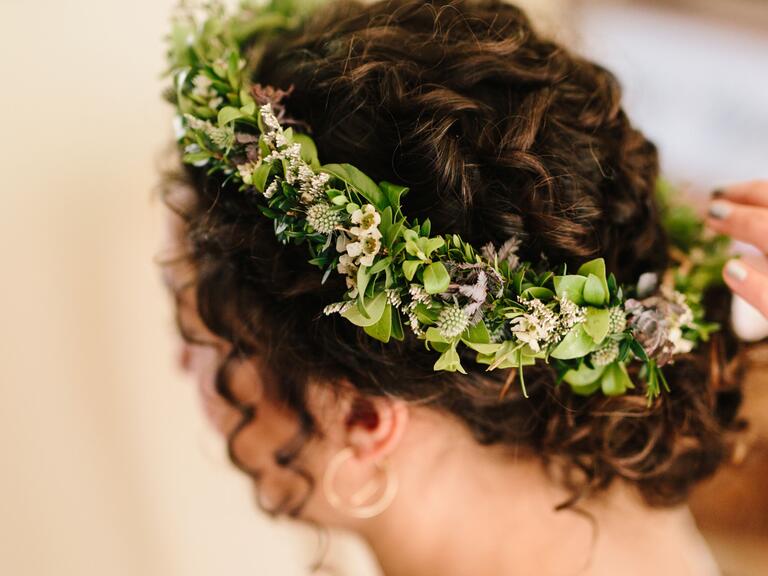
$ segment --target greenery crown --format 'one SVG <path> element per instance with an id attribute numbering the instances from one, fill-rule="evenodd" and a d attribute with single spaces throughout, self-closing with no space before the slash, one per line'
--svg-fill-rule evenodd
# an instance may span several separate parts
<path id="1" fill-rule="evenodd" d="M 586 262 L 572 274 L 564 266 L 548 270 L 546 259 L 534 264 L 518 258 L 519 238 L 511 238 L 500 246 L 473 247 L 457 235 L 432 235 L 429 221 L 410 220 L 401 211 L 401 200 L 408 187 L 384 181 L 376 183 L 351 164 L 321 164 L 312 137 L 284 125 L 290 121 L 280 100 L 287 92 L 250 82 L 243 50 L 257 50 L 269 35 L 297 26 L 318 2 L 290 0 L 272 0 L 264 5 L 247 2 L 230 16 L 219 3 L 207 4 L 201 11 L 186 7 L 174 21 L 169 52 L 173 89 L 166 95 L 176 106 L 175 124 L 184 162 L 223 174 L 245 194 L 252 194 L 264 216 L 273 220 L 278 241 L 307 245 L 311 263 L 324 270 L 323 282 L 334 272 L 344 276 L 348 289 L 338 302 L 325 307 L 325 314 L 339 314 L 377 340 L 403 339 L 407 329 L 437 353 L 434 370 L 465 372 L 459 350 L 473 351 L 475 362 L 493 369 L 513 369 L 526 396 L 523 368 L 545 360 L 576 393 L 618 395 L 636 387 L 626 366 L 637 361 L 649 403 L 668 387 L 661 367 L 708 338 L 717 325 L 705 322 L 701 298 L 706 287 L 719 281 L 727 244 L 722 237 L 706 237 L 702 224 L 689 207 L 670 205 L 668 185 L 658 183 L 666 227 L 679 258 L 663 279 L 645 273 L 634 286 L 619 286 L 601 258 Z"/>

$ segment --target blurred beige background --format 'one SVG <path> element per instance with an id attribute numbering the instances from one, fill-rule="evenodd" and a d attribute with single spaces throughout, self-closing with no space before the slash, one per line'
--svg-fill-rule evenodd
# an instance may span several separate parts
<path id="1" fill-rule="evenodd" d="M 12 576 L 98 576 L 197 576 L 223 574 L 305 575 L 317 549 L 316 535 L 303 528 L 262 518 L 255 508 L 246 480 L 230 467 L 220 441 L 208 430 L 197 405 L 193 387 L 182 380 L 174 365 L 174 331 L 169 307 L 152 260 L 160 238 L 160 205 L 151 199 L 158 160 L 171 135 L 169 107 L 160 100 L 165 35 L 171 0 L 37 0 L 0 0 L 0 46 L 2 66 L 0 161 L 2 205 L 0 212 L 0 257 L 2 263 L 0 341 L 0 574 Z M 575 3 L 553 0 L 529 0 L 538 19 L 561 38 L 580 38 L 572 26 Z M 365 552 L 354 542 L 334 535 L 329 558 L 342 574 L 361 576 L 375 573 Z"/>

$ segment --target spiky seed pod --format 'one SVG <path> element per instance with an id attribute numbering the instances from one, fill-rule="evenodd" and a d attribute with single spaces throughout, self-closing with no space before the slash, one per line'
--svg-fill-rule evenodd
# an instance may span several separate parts
<path id="1" fill-rule="evenodd" d="M 334 210 L 330 204 L 322 203 L 316 203 L 307 210 L 307 221 L 312 228 L 318 232 L 325 234 L 330 234 L 340 222 L 340 216 L 338 210 Z"/>
<path id="2" fill-rule="evenodd" d="M 596 367 L 609 365 L 617 359 L 619 352 L 619 343 L 612 339 L 606 339 L 599 348 L 591 353 L 590 357 L 592 364 Z"/>
<path id="3" fill-rule="evenodd" d="M 622 333 L 626 329 L 627 323 L 626 315 L 621 306 L 616 306 L 610 309 L 609 324 L 609 334 L 617 334 Z"/>
<path id="4" fill-rule="evenodd" d="M 443 337 L 451 339 L 462 333 L 467 327 L 469 323 L 469 317 L 464 309 L 456 305 L 447 305 L 440 312 L 437 322 L 438 329 Z"/>

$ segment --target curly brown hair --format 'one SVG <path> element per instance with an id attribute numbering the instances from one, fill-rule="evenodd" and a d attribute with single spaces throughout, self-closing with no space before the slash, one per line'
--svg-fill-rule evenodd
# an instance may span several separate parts
<path id="1" fill-rule="evenodd" d="M 386 180 L 410 186 L 402 208 L 411 218 L 430 218 L 435 234 L 457 233 L 476 246 L 502 243 L 516 233 L 524 238 L 521 257 L 575 265 L 601 255 L 620 282 L 634 282 L 642 272 L 663 272 L 668 264 L 668 245 L 654 193 L 659 171 L 656 147 L 631 125 L 622 107 L 620 85 L 609 71 L 536 33 L 522 10 L 501 0 L 382 0 L 372 4 L 339 0 L 326 5 L 298 30 L 280 35 L 257 53 L 253 81 L 293 91 L 283 101 L 290 116 L 309 125 L 323 162 L 351 162 L 377 181 Z M 501 396 L 509 371 L 486 372 L 466 357 L 467 375 L 433 371 L 434 356 L 411 336 L 401 342 L 379 343 L 337 315 L 323 316 L 322 309 L 346 291 L 340 276 L 321 284 L 321 273 L 308 263 L 304 247 L 277 243 L 271 221 L 260 216 L 253 200 L 202 169 L 186 165 L 178 177 L 194 190 L 194 202 L 179 206 L 168 193 L 165 200 L 185 218 L 190 261 L 196 266 L 198 311 L 210 330 L 234 345 L 219 369 L 219 394 L 243 411 L 243 424 L 230 436 L 230 457 L 242 468 L 231 448 L 238 431 L 253 417 L 254 408 L 238 404 L 227 384 L 227 366 L 234 358 L 258 354 L 274 377 L 272 394 L 293 409 L 302 423 L 302 437 L 275 454 L 276 461 L 313 481 L 296 463 L 296 455 L 316 428 L 306 401 L 309 378 L 331 386 L 345 378 L 364 395 L 391 395 L 430 406 L 463 420 L 479 443 L 524 447 L 564 473 L 559 476 L 577 498 L 607 487 L 617 477 L 636 486 L 650 505 L 669 505 L 682 501 L 695 483 L 712 474 L 731 452 L 728 431 L 738 429 L 738 361 L 732 361 L 735 340 L 727 328 L 705 348 L 684 356 L 665 369 L 671 389 L 648 408 L 641 385 L 622 397 L 575 396 L 567 386 L 557 386 L 554 373 L 544 364 L 526 371 L 527 399 L 514 390 Z M 711 319 L 727 321 L 728 296 L 718 288 L 707 295 Z"/>

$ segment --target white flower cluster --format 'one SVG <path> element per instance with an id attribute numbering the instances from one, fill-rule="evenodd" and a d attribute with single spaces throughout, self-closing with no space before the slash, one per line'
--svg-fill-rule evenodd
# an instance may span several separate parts
<path id="1" fill-rule="evenodd" d="M 235 140 L 234 130 L 231 126 L 223 127 L 214 126 L 210 121 L 200 119 L 192 115 L 187 113 L 184 117 L 189 127 L 195 130 L 202 132 L 218 147 L 222 149 L 229 148 L 234 144 Z"/>
<path id="2" fill-rule="evenodd" d="M 668 339 L 674 347 L 671 354 L 689 353 L 694 347 L 694 342 L 683 337 L 682 329 L 694 321 L 694 315 L 691 309 L 687 303 L 685 295 L 677 291 L 669 291 L 666 295 L 673 304 L 672 309 L 672 313 L 669 318 L 669 328 Z"/>
<path id="3" fill-rule="evenodd" d="M 273 150 L 264 158 L 262 162 L 272 162 L 280 160 L 285 160 L 284 178 L 287 183 L 295 187 L 299 191 L 301 200 L 304 204 L 309 206 L 316 202 L 322 202 L 327 203 L 324 196 L 324 188 L 330 179 L 330 173 L 316 173 L 301 156 L 301 147 L 299 143 L 293 143 L 289 145 L 282 127 L 273 112 L 269 102 L 259 108 L 265 128 L 263 135 L 264 140 Z M 268 198 L 272 196 L 277 189 L 277 178 L 275 178 L 266 189 L 264 195 Z"/>
<path id="4" fill-rule="evenodd" d="M 417 284 L 410 284 L 409 291 L 410 301 L 405 305 L 404 310 L 408 317 L 407 322 L 415 336 L 421 336 L 423 333 L 415 310 L 418 304 L 431 305 L 431 298 L 430 296 L 423 287 Z"/>
<path id="5" fill-rule="evenodd" d="M 539 352 L 544 348 L 559 341 L 564 335 L 576 325 L 585 321 L 586 317 L 584 309 L 565 297 L 558 299 L 559 305 L 559 313 L 553 310 L 538 299 L 534 298 L 529 300 L 517 298 L 528 307 L 528 311 L 512 319 L 509 326 L 511 331 L 518 340 L 525 343 L 535 352 Z"/>
<path id="6" fill-rule="evenodd" d="M 337 237 L 336 250 L 341 253 L 338 266 L 338 272 L 349 275 L 356 274 L 358 266 L 372 266 L 375 256 L 381 251 L 381 239 L 382 235 L 378 227 L 381 221 L 381 216 L 372 204 L 366 204 L 352 212 L 351 221 L 354 225 L 348 231 L 344 231 Z"/>

